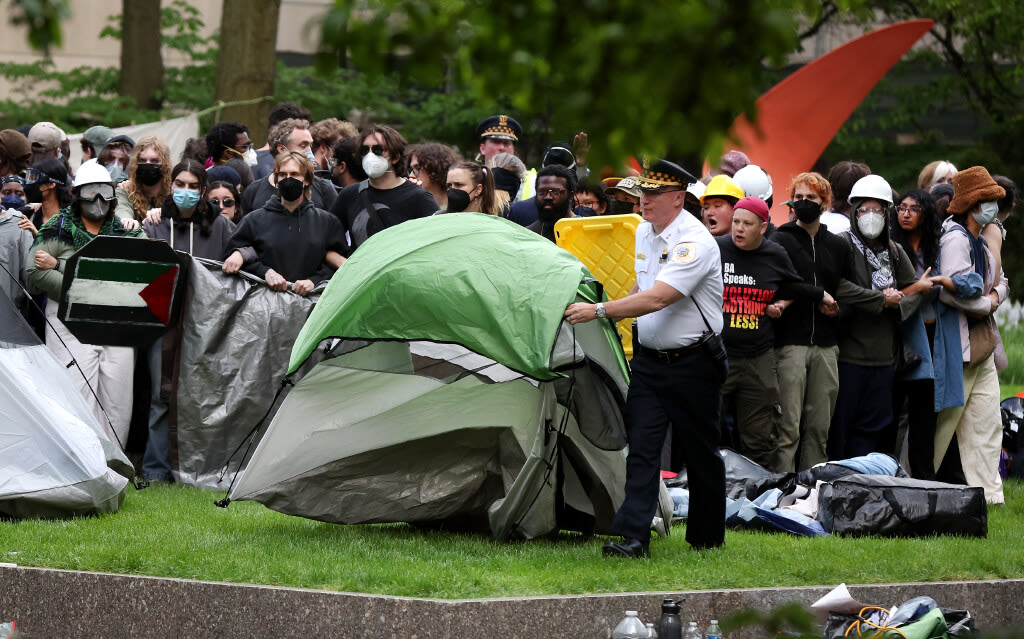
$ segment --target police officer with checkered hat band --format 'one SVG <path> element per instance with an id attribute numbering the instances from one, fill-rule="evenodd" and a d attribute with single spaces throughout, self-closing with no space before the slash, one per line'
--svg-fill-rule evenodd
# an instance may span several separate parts
<path id="1" fill-rule="evenodd" d="M 683 208 L 687 185 L 697 180 L 680 166 L 662 159 L 644 170 L 638 178 L 644 221 L 636 230 L 636 284 L 628 296 L 602 304 L 573 303 L 567 307 L 564 317 L 573 324 L 603 318 L 637 317 L 638 348 L 634 354 L 626 411 L 629 439 L 625 499 L 611 526 L 624 540 L 604 544 L 604 555 L 636 558 L 648 556 L 651 524 L 656 511 L 660 484 L 660 454 L 670 422 L 673 428 L 673 440 L 687 466 L 690 497 L 686 538 L 695 549 L 721 546 L 724 540 L 725 494 L 725 466 L 716 449 L 720 440 L 720 412 L 721 370 L 699 340 L 708 328 L 716 334 L 722 331 L 723 284 L 719 248 L 709 231 Z"/>
<path id="2" fill-rule="evenodd" d="M 510 116 L 502 114 L 488 117 L 479 123 L 476 131 L 477 137 L 480 141 L 479 151 L 485 162 L 498 153 L 515 153 L 515 145 L 523 135 L 523 131 L 519 122 Z"/>

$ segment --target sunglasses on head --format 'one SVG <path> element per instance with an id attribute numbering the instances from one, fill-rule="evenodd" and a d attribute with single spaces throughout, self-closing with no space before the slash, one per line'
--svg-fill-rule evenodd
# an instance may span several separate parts
<path id="1" fill-rule="evenodd" d="M 376 155 L 382 155 L 385 150 L 384 145 L 376 144 L 371 146 L 365 145 L 360 146 L 360 154 L 364 156 L 368 154 L 372 151 Z"/>

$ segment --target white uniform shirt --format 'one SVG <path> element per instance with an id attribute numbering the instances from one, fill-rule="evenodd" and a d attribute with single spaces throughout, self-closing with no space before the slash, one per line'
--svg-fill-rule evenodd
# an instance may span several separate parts
<path id="1" fill-rule="evenodd" d="M 830 210 L 822 213 L 819 219 L 820 222 L 825 225 L 828 231 L 837 235 L 850 229 L 851 224 L 850 219 L 846 215 Z"/>
<path id="2" fill-rule="evenodd" d="M 717 243 L 706 227 L 686 210 L 682 210 L 672 222 L 659 234 L 655 233 L 652 225 L 648 222 L 641 223 L 636 231 L 635 267 L 638 290 L 648 290 L 657 281 L 664 282 L 683 294 L 684 298 L 661 310 L 637 317 L 638 342 L 645 347 L 660 350 L 676 349 L 695 343 L 706 329 L 697 306 L 715 332 L 720 333 L 723 326 L 723 286 L 720 251 Z"/>

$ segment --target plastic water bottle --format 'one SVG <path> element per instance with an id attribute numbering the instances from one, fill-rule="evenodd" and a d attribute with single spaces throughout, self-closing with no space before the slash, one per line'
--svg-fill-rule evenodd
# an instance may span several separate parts
<path id="1" fill-rule="evenodd" d="M 712 619 L 710 624 L 706 630 L 704 635 L 704 639 L 723 639 L 723 635 L 721 630 L 716 619 Z"/>
<path id="2" fill-rule="evenodd" d="M 683 636 L 683 639 L 703 639 L 701 632 L 696 621 L 690 621 L 688 628 L 686 632 Z"/>
<path id="3" fill-rule="evenodd" d="M 657 632 L 653 623 L 646 623 L 647 635 L 648 639 L 658 639 Z"/>
<path id="4" fill-rule="evenodd" d="M 679 615 L 680 611 L 680 605 L 672 599 L 664 599 L 662 606 L 662 615 L 659 624 L 658 635 L 658 639 L 682 639 L 682 623 Z"/>
<path id="5" fill-rule="evenodd" d="M 643 622 L 639 619 L 637 611 L 629 610 L 613 631 L 612 635 L 612 639 L 647 639 L 647 629 Z"/>

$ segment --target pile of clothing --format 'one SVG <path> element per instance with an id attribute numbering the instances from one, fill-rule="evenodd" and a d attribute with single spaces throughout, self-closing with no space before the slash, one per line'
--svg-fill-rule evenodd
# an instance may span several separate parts
<path id="1" fill-rule="evenodd" d="M 891 456 L 880 453 L 820 464 L 798 473 L 773 473 L 735 451 L 724 449 L 720 452 L 726 464 L 727 498 L 726 521 L 729 526 L 776 529 L 802 536 L 842 535 L 861 536 L 911 537 L 944 534 L 980 537 L 987 536 L 987 511 L 983 488 L 912 479 Z M 687 518 L 688 498 L 686 470 L 665 482 L 673 503 L 673 518 Z"/>

